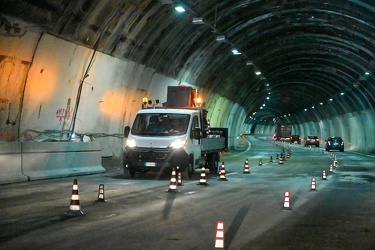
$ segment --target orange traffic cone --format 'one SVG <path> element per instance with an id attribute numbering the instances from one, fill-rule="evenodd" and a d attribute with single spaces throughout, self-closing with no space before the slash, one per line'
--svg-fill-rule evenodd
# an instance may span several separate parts
<path id="1" fill-rule="evenodd" d="M 215 244 L 215 248 L 224 248 L 224 222 L 218 221 L 216 224 L 216 229 Z"/>
<path id="2" fill-rule="evenodd" d="M 287 190 L 287 192 L 284 192 L 284 208 L 289 208 L 290 206 L 290 194 Z"/>
<path id="3" fill-rule="evenodd" d="M 202 166 L 200 178 L 199 183 L 196 185 L 208 185 L 206 178 L 205 168 L 206 167 Z"/>
<path id="4" fill-rule="evenodd" d="M 104 197 L 104 184 L 99 184 L 98 199 L 98 201 L 102 202 L 106 202 L 105 198 Z"/>
<path id="5" fill-rule="evenodd" d="M 259 166 L 262 166 L 263 165 L 262 160 L 261 158 L 259 161 Z"/>
<path id="6" fill-rule="evenodd" d="M 67 211 L 67 215 L 73 216 L 77 216 L 85 214 L 81 211 L 80 206 L 79 199 L 78 186 L 77 179 L 74 179 L 74 182 L 72 192 L 71 200 L 70 204 L 70 208 L 68 212 Z"/>
<path id="7" fill-rule="evenodd" d="M 226 176 L 226 174 L 224 162 L 222 162 L 222 165 L 220 169 L 219 179 L 217 180 L 226 181 L 227 181 Z"/>
<path id="8" fill-rule="evenodd" d="M 245 162 L 243 173 L 244 174 L 250 174 L 250 171 L 248 163 L 248 159 L 246 159 Z"/>
<path id="9" fill-rule="evenodd" d="M 279 164 L 283 164 L 283 159 L 280 155 L 279 162 Z"/>
<path id="10" fill-rule="evenodd" d="M 324 170 L 322 170 L 322 178 L 323 180 L 327 180 L 327 178 L 326 171 Z"/>
<path id="11" fill-rule="evenodd" d="M 330 169 L 329 167 L 331 173 L 332 171 L 333 173 L 333 166 L 334 165 L 330 164 Z"/>
<path id="12" fill-rule="evenodd" d="M 311 190 L 316 190 L 316 180 L 317 179 L 313 178 L 311 180 Z"/>
<path id="13" fill-rule="evenodd" d="M 177 189 L 176 180 L 177 182 L 176 177 L 176 171 L 174 167 L 172 170 L 172 172 L 170 182 L 170 184 L 168 190 L 164 191 L 167 192 L 175 192 L 179 191 Z"/>

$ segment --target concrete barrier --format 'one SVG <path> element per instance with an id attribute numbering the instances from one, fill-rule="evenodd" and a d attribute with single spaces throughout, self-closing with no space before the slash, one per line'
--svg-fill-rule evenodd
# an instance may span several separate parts
<path id="1" fill-rule="evenodd" d="M 62 177 L 98 173 L 107 171 L 102 167 L 101 160 L 101 151 L 100 144 L 96 142 L 27 142 L 23 144 L 23 173 L 32 180 Z"/>
<path id="2" fill-rule="evenodd" d="M 0 142 L 0 184 L 14 183 L 17 182 L 28 181 L 28 177 L 22 174 L 22 170 L 21 147 L 21 143 L 15 142 Z"/>
<path id="3" fill-rule="evenodd" d="M 45 179 L 90 174 L 101 173 L 107 171 L 102 167 L 101 158 L 101 150 L 100 143 L 96 142 L 26 142 L 18 143 L 20 142 L 11 143 L 7 142 L 0 144 L 0 184 Z"/>

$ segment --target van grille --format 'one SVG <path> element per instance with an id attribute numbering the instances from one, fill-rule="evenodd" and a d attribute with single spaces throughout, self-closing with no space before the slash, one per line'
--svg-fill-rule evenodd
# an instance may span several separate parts
<path id="1" fill-rule="evenodd" d="M 151 148 L 135 148 L 134 151 L 137 152 L 138 156 L 138 159 L 143 161 L 156 160 L 165 160 L 170 152 L 170 150 L 169 149 Z"/>

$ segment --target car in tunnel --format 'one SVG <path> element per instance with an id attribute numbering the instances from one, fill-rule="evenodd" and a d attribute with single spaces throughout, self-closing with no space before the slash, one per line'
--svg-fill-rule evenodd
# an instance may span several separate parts
<path id="1" fill-rule="evenodd" d="M 301 136 L 297 134 L 293 135 L 290 137 L 290 143 L 292 144 L 294 143 L 301 144 Z"/>
<path id="2" fill-rule="evenodd" d="M 344 142 L 342 138 L 340 137 L 329 137 L 326 141 L 326 151 L 328 151 L 332 150 L 332 149 L 341 151 L 342 153 L 344 150 Z"/>
<path id="3" fill-rule="evenodd" d="M 316 145 L 314 146 L 319 147 L 320 141 L 319 137 L 317 136 L 307 136 L 305 139 L 305 141 L 304 146 L 306 147 L 310 145 Z"/>

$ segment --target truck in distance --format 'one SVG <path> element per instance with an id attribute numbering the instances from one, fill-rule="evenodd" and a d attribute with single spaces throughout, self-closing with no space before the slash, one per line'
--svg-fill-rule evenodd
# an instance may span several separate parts
<path id="1" fill-rule="evenodd" d="M 275 137 L 276 141 L 290 141 L 292 134 L 292 125 L 290 124 L 284 124 L 278 123 L 276 129 L 275 133 Z"/>

